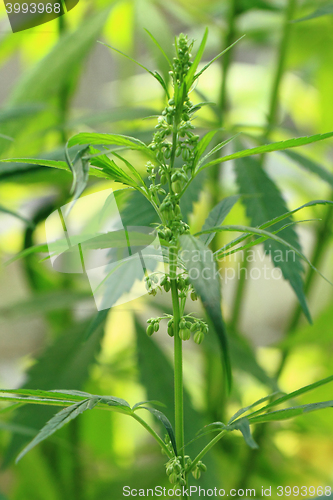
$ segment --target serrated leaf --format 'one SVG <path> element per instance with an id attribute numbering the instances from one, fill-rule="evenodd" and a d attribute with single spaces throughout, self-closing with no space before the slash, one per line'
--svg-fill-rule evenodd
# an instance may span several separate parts
<path id="1" fill-rule="evenodd" d="M 182 253 L 186 252 L 186 261 L 184 260 L 189 276 L 190 280 L 202 302 L 207 313 L 212 322 L 221 345 L 223 364 L 226 386 L 230 392 L 232 378 L 230 362 L 230 357 L 227 336 L 221 310 L 221 295 L 220 282 L 216 273 L 216 264 L 213 257 L 213 254 L 208 247 L 199 240 L 190 235 L 184 235 L 180 237 Z"/>
<path id="2" fill-rule="evenodd" d="M 230 196 L 225 198 L 214 207 L 209 214 L 201 230 L 204 231 L 213 227 L 218 226 L 222 223 L 228 214 L 240 197 L 238 194 L 234 196 Z M 207 246 L 211 242 L 215 235 L 215 233 L 211 233 L 209 234 L 205 234 L 200 236 L 201 241 Z"/>
<path id="3" fill-rule="evenodd" d="M 121 51 L 120 50 L 113 47 L 106 43 L 99 41 L 101 44 L 120 54 L 131 61 L 132 62 L 136 64 L 147 72 L 152 76 L 161 84 L 163 88 L 166 92 L 168 95 L 167 87 L 162 77 L 157 72 L 153 72 L 143 65 L 131 57 Z"/>
<path id="4" fill-rule="evenodd" d="M 216 56 L 208 63 L 195 75 L 194 80 L 195 80 L 201 76 L 211 65 L 212 64 L 223 55 L 236 45 L 239 41 L 245 37 L 245 35 L 244 35 L 241 37 L 229 46 Z"/>
<path id="5" fill-rule="evenodd" d="M 248 419 L 251 424 L 259 423 L 263 423 L 273 421 L 277 421 L 289 419 L 299 415 L 308 413 L 319 410 L 333 407 L 333 400 L 321 402 L 307 404 L 279 410 L 252 417 L 249 414 Z"/>
<path id="6" fill-rule="evenodd" d="M 84 341 L 87 341 L 94 333 L 106 320 L 106 318 L 110 309 L 105 309 L 101 311 L 98 311 L 96 315 L 93 318 L 84 333 L 83 338 Z"/>
<path id="7" fill-rule="evenodd" d="M 93 133 L 79 133 L 71 138 L 68 142 L 68 147 L 70 148 L 76 145 L 108 145 L 123 146 L 130 149 L 141 151 L 151 154 L 150 149 L 141 141 L 135 138 L 122 135 L 115 134 Z"/>
<path id="8" fill-rule="evenodd" d="M 195 175 L 196 175 L 204 169 L 217 164 L 232 160 L 243 158 L 254 155 L 259 155 L 271 152 L 278 151 L 310 144 L 327 139 L 333 136 L 333 132 L 322 134 L 317 134 L 315 135 L 282 141 L 252 148 L 240 151 L 217 159 L 207 163 L 202 166 L 196 170 Z"/>
<path id="9" fill-rule="evenodd" d="M 87 399 L 70 406 L 62 410 L 58 413 L 50 420 L 46 424 L 37 435 L 22 451 L 18 456 L 16 460 L 16 464 L 27 453 L 38 444 L 53 434 L 67 423 L 74 419 L 88 409 L 89 405 L 89 399 Z"/>
<path id="10" fill-rule="evenodd" d="M 271 394 L 264 397 L 247 406 L 240 409 L 229 419 L 228 424 L 229 425 L 230 424 L 240 416 L 255 407 L 263 403 L 277 395 L 280 394 L 280 391 L 276 391 Z"/>
<path id="11" fill-rule="evenodd" d="M 157 47 L 164 57 L 168 63 L 170 67 L 171 68 L 172 68 L 172 64 L 169 58 L 164 50 L 156 39 L 148 29 L 144 28 L 148 35 L 149 35 L 153 42 Z"/>
<path id="12" fill-rule="evenodd" d="M 194 80 L 195 73 L 200 62 L 202 58 L 207 40 L 208 36 L 208 28 L 206 28 L 203 37 L 196 55 L 188 72 L 185 79 L 186 87 L 187 92 L 190 88 Z"/>
<path id="13" fill-rule="evenodd" d="M 81 195 L 85 189 L 87 185 L 89 177 L 89 161 L 86 159 L 84 157 L 88 149 L 89 148 L 85 148 L 78 152 L 73 161 L 73 162 L 69 161 L 69 166 L 72 172 L 73 176 L 73 181 L 71 189 L 71 193 L 73 194 L 73 201 L 76 201 Z"/>
<path id="14" fill-rule="evenodd" d="M 133 411 L 141 407 L 146 404 L 150 404 L 163 407 L 167 406 L 163 403 L 159 401 L 153 400 L 148 400 L 140 402 L 139 402 L 135 404 L 132 408 Z"/>
<path id="15" fill-rule="evenodd" d="M 303 254 L 295 247 L 283 239 L 279 237 L 275 234 L 261 229 L 247 226 L 239 225 L 226 225 L 222 226 L 216 227 L 206 231 L 197 233 L 199 235 L 206 233 L 222 231 L 241 232 L 246 232 L 250 235 L 257 235 L 264 236 L 285 246 L 291 249 L 299 257 L 303 260 L 315 271 L 327 282 L 333 286 L 333 284 L 311 263 L 307 257 Z"/>
<path id="16" fill-rule="evenodd" d="M 114 161 L 109 158 L 104 154 L 99 155 L 101 156 L 92 157 L 90 160 L 91 165 L 95 166 L 103 170 L 104 173 L 110 178 L 116 181 L 124 184 L 133 187 L 137 186 L 136 182 L 127 174 L 119 167 L 118 167 Z M 91 148 L 92 153 L 97 152 L 97 150 Z"/>
<path id="17" fill-rule="evenodd" d="M 228 144 L 234 140 L 239 134 L 235 134 L 235 135 L 228 139 L 218 144 L 208 153 L 203 157 L 202 157 L 198 163 L 198 169 L 201 165 L 201 164 L 211 156 L 215 154 Z"/>
<path id="18" fill-rule="evenodd" d="M 312 384 L 310 384 L 297 390 L 283 396 L 279 398 L 258 410 L 248 415 L 252 417 L 257 415 L 263 412 L 266 412 L 272 408 L 279 405 L 284 403 L 289 400 L 299 396 L 333 381 L 333 375 L 324 379 L 318 381 Z"/>
<path id="19" fill-rule="evenodd" d="M 259 229 L 264 229 L 270 227 L 279 222 L 287 218 L 301 210 L 308 207 L 319 205 L 333 204 L 333 202 L 328 200 L 314 200 L 307 203 L 291 211 L 289 211 L 282 215 L 274 218 L 270 220 L 259 226 Z M 222 253 L 243 241 L 249 236 L 247 235 L 243 235 L 237 238 L 236 238 L 222 247 L 222 248 L 215 252 L 214 256 L 215 255 L 218 257 L 222 255 Z"/>
<path id="20" fill-rule="evenodd" d="M 267 221 L 286 213 L 288 209 L 278 188 L 259 163 L 253 158 L 237 159 L 235 167 L 237 178 L 237 183 L 241 194 L 250 195 L 243 197 L 242 202 L 246 208 L 246 212 L 253 226 L 259 226 Z M 302 275 L 303 269 L 300 259 L 295 256 L 290 263 L 286 247 L 276 241 L 266 240 L 264 243 L 265 252 L 271 256 L 272 263 L 277 267 L 281 269 L 284 279 L 288 280 L 295 292 L 305 315 L 311 324 L 311 317 L 307 306 L 306 299 L 303 287 Z M 281 238 L 300 251 L 301 249 L 297 234 L 293 226 L 289 226 L 281 232 Z M 282 222 L 273 224 L 272 229 L 275 230 L 280 229 Z"/>
<path id="21" fill-rule="evenodd" d="M 37 64 L 32 65 L 30 70 L 26 71 L 7 100 L 8 108 L 16 108 L 22 104 L 26 106 L 30 105 L 50 103 L 59 98 L 59 92 L 65 84 L 72 81 L 77 77 L 78 71 L 84 59 L 94 45 L 97 37 L 108 18 L 110 6 L 90 15 L 75 29 L 63 34 L 43 59 L 39 60 Z M 6 123 L 6 127 L 3 132 L 17 139 L 20 134 L 30 128 L 30 124 L 33 120 L 37 130 L 45 129 L 45 122 L 39 125 L 40 115 L 27 114 L 20 119 Z M 48 125 L 53 125 L 59 121 L 58 113 L 50 112 L 48 116 Z M 4 143 L 0 148 L 0 154 L 9 147 Z M 51 112 L 52 108 L 49 104 L 48 108 Z"/>
<path id="22" fill-rule="evenodd" d="M 149 411 L 151 413 L 162 423 L 166 430 L 169 436 L 175 455 L 178 456 L 176 441 L 173 429 L 171 424 L 167 417 L 161 412 L 160 411 L 153 408 L 146 407 L 142 406 L 141 406 L 137 409 L 145 409 Z"/>
<path id="23" fill-rule="evenodd" d="M 144 186 L 145 185 L 143 180 L 140 174 L 131 163 L 124 158 L 120 155 L 115 152 L 112 152 L 112 154 L 125 163 L 125 164 L 130 171 L 140 184 Z"/>
<path id="24" fill-rule="evenodd" d="M 297 164 L 301 167 L 312 173 L 316 174 L 319 178 L 326 182 L 333 188 L 333 173 L 329 171 L 309 158 L 302 155 L 293 151 L 287 151 L 287 150 L 282 153 L 287 156 Z"/>
<path id="25" fill-rule="evenodd" d="M 257 449 L 259 448 L 257 444 L 254 440 L 251 433 L 249 421 L 247 418 L 241 418 L 228 427 L 232 430 L 238 430 L 241 432 L 246 443 L 251 449 Z"/>

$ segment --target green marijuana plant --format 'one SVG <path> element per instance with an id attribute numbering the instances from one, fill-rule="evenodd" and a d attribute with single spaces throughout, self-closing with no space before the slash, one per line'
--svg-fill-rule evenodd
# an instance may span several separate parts
<path id="1" fill-rule="evenodd" d="M 174 339 L 174 427 L 162 412 L 153 407 L 159 402 L 147 401 L 138 403 L 131 407 L 127 401 L 111 396 L 101 396 L 73 390 L 45 391 L 20 389 L 0 391 L 1 400 L 17 404 L 41 404 L 65 407 L 48 422 L 18 456 L 20 460 L 28 451 L 86 410 L 95 408 L 120 412 L 133 418 L 153 436 L 167 457 L 166 474 L 175 489 L 182 488 L 182 498 L 188 498 L 187 489 L 191 475 L 196 481 L 206 469 L 203 459 L 207 452 L 227 433 L 239 429 L 250 448 L 257 447 L 250 430 L 250 425 L 287 419 L 305 413 L 333 406 L 333 401 L 328 401 L 277 408 L 298 396 L 332 381 L 332 376 L 287 394 L 277 391 L 236 412 L 227 423 L 215 422 L 203 428 L 193 439 L 197 439 L 212 432 L 217 433 L 195 457 L 187 456 L 184 435 L 183 374 L 183 342 L 192 338 L 196 344 L 201 344 L 210 330 L 217 334 L 221 347 L 226 395 L 232 389 L 232 372 L 228 346 L 228 338 L 221 311 L 221 295 L 217 260 L 266 242 L 273 242 L 293 252 L 298 259 L 305 262 L 317 271 L 301 250 L 278 234 L 293 224 L 292 215 L 305 207 L 333 203 L 326 200 L 316 200 L 272 218 L 257 226 L 223 225 L 224 220 L 240 197 L 232 196 L 223 199 L 213 208 L 200 232 L 194 234 L 182 215 L 181 202 L 194 179 L 206 169 L 224 162 L 291 148 L 319 141 L 333 136 L 333 132 L 262 145 L 228 154 L 217 158 L 217 154 L 237 136 L 231 136 L 206 152 L 217 131 L 211 131 L 202 137 L 194 133 L 193 118 L 206 102 L 194 104 L 189 95 L 201 74 L 230 47 L 220 54 L 199 70 L 208 34 L 207 29 L 196 55 L 192 60 L 193 41 L 181 33 L 175 43 L 175 56 L 172 62 L 153 36 L 149 34 L 169 63 L 171 85 L 157 72 L 152 72 L 138 63 L 160 83 L 166 95 L 166 105 L 158 119 L 152 141 L 149 145 L 134 138 L 121 135 L 89 133 L 78 133 L 68 141 L 66 149 L 67 162 L 26 158 L 2 160 L 9 162 L 33 163 L 72 171 L 73 177 L 73 202 L 79 198 L 87 185 L 89 174 L 122 183 L 146 198 L 158 216 L 159 223 L 151 228 L 159 236 L 167 269 L 160 277 L 160 271 L 146 272 L 145 282 L 148 294 L 155 297 L 159 289 L 171 294 L 173 314 L 148 319 L 147 333 L 149 337 L 159 331 L 161 321 L 167 321 L 167 334 Z M 141 152 L 147 159 L 147 179 L 143 178 L 138 171 L 120 152 L 127 149 Z M 213 253 L 208 246 L 218 232 L 242 233 Z M 165 428 L 166 434 L 164 440 L 137 412 L 143 409 L 151 412 Z M 202 300 L 208 322 L 185 312 L 187 300 Z M 306 304 L 302 304 L 305 314 L 309 316 Z M 40 245 L 30 251 L 42 251 Z M 246 169 L 247 165 L 239 164 L 238 168 Z M 76 149 L 74 159 L 72 148 Z"/>

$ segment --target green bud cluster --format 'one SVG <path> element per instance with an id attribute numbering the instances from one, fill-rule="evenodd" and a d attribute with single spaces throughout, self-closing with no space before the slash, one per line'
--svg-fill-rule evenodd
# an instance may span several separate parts
<path id="1" fill-rule="evenodd" d="M 151 275 L 146 277 L 145 280 L 145 286 L 147 290 L 149 295 L 151 295 L 155 296 L 157 293 L 157 289 L 158 277 L 154 274 Z"/>
<path id="2" fill-rule="evenodd" d="M 183 469 L 181 463 L 182 457 L 180 456 L 175 457 L 175 456 L 169 460 L 166 465 L 166 473 L 169 479 L 170 483 L 175 485 L 184 486 L 186 485 L 186 482 Z"/>
<path id="3" fill-rule="evenodd" d="M 169 278 L 168 275 L 164 275 L 160 282 L 160 286 L 164 288 L 165 292 L 169 292 L 171 287 L 171 283 Z"/>
<path id="4" fill-rule="evenodd" d="M 196 466 L 192 471 L 192 474 L 195 479 L 199 479 L 201 477 L 201 473 L 204 472 L 206 472 L 207 468 L 205 464 L 201 461 L 198 461 L 197 465 Z"/>
<path id="5" fill-rule="evenodd" d="M 148 336 L 152 336 L 155 331 L 156 333 L 159 329 L 160 320 L 163 318 L 152 318 L 147 320 L 148 325 L 147 328 L 146 332 Z"/>
<path id="6" fill-rule="evenodd" d="M 179 325 L 179 336 L 183 341 L 189 340 L 193 333 L 193 339 L 196 344 L 201 344 L 204 339 L 204 335 L 208 333 L 208 325 L 203 321 L 199 319 L 195 319 L 189 316 L 181 318 Z M 193 320 L 191 321 L 188 320 Z"/>

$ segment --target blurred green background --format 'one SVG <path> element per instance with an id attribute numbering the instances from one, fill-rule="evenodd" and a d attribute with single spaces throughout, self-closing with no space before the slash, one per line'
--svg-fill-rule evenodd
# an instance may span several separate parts
<path id="1" fill-rule="evenodd" d="M 193 102 L 212 101 L 217 105 L 204 107 L 196 124 L 201 132 L 223 126 L 222 136 L 235 131 L 258 135 L 274 140 L 333 131 L 333 118 L 333 5 L 318 1 L 266 0 L 171 0 L 164 2 L 157 0 L 82 0 L 68 15 L 36 28 L 12 35 L 3 3 L 0 7 L 0 157 L 36 157 L 64 159 L 64 144 L 73 133 L 88 131 L 125 133 L 150 143 L 156 118 L 146 118 L 160 113 L 165 101 L 157 82 L 131 62 L 96 42 L 101 39 L 141 61 L 146 66 L 166 74 L 169 68 L 143 28 L 152 32 L 167 53 L 172 56 L 174 37 L 182 31 L 199 42 L 207 25 L 210 33 L 204 58 L 206 62 L 243 34 L 247 35 L 226 56 L 212 65 L 193 91 Z M 0 384 L 1 388 L 78 389 L 125 398 L 132 404 L 143 399 L 157 399 L 167 404 L 166 415 L 173 419 L 172 342 L 163 330 L 149 340 L 144 331 L 147 317 L 171 310 L 168 296 L 159 294 L 156 298 L 148 296 L 111 309 L 86 344 L 83 335 L 97 313 L 86 276 L 55 273 L 48 262 L 40 262 L 42 255 L 31 255 L 0 269 Z M 229 329 L 235 382 L 231 397 L 227 401 L 222 389 L 222 368 L 216 340 L 211 334 L 200 347 L 189 341 L 184 350 L 186 441 L 190 440 L 198 429 L 209 422 L 228 419 L 233 412 L 279 387 L 288 392 L 332 374 L 333 328 L 332 287 L 308 269 L 304 270 L 305 288 L 314 322 L 311 327 L 302 315 L 290 285 L 284 279 L 234 279 L 223 283 L 223 310 Z M 121 497 L 123 485 L 143 488 L 168 485 L 163 466 L 165 459 L 156 445 L 137 424 L 122 415 L 89 411 L 28 454 L 16 467 L 13 463 L 20 449 L 55 411 L 34 406 L 0 414 L 0 498 L 15 500 L 96 500 Z M 260 451 L 249 451 L 238 432 L 222 440 L 207 458 L 208 471 L 197 484 L 208 487 L 247 488 L 333 485 L 333 422 L 330 409 L 254 430 Z M 70 200 L 71 175 L 66 172 L 17 162 L 0 165 L 0 248 L 2 265 L 20 250 L 45 242 L 44 218 Z M 332 139 L 297 151 L 328 171 L 325 178 L 289 156 L 276 152 L 265 159 L 266 172 L 279 188 L 290 210 L 314 199 L 333 198 Z M 304 252 L 325 275 L 332 280 L 332 209 L 322 206 L 309 209 L 301 217 L 322 219 L 296 227 Z M 225 196 L 239 191 L 232 163 L 208 173 L 187 202 L 188 218 L 195 230 L 199 230 L 210 209 Z M 147 210 L 125 199 L 122 213 L 135 225 L 151 223 Z M 302 398 L 303 403 L 333 398 L 330 384 Z M 119 183 L 92 179 L 85 194 L 108 188 L 121 189 Z M 227 223 L 244 224 L 249 220 L 240 202 L 228 217 Z M 273 266 L 260 248 L 254 267 Z M 288 22 L 318 11 L 327 14 L 297 23 Z M 3 212 L 4 207 L 35 223 L 34 229 L 13 215 Z M 132 161 L 145 174 L 144 160 L 131 152 Z M 205 440 L 191 445 L 195 453 Z M 194 303 L 191 310 L 200 312 L 200 304 Z"/>

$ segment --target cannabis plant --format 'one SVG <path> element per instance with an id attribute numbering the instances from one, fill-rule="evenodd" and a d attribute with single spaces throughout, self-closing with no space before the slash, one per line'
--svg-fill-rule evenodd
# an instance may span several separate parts
<path id="1" fill-rule="evenodd" d="M 199 69 L 208 34 L 206 30 L 196 56 L 192 58 L 193 41 L 182 33 L 175 41 L 175 57 L 171 61 L 155 39 L 149 34 L 169 64 L 170 83 L 157 72 L 152 72 L 140 64 L 147 71 L 159 82 L 165 94 L 165 106 L 158 119 L 151 142 L 147 144 L 135 138 L 119 135 L 92 133 L 79 133 L 68 141 L 66 149 L 67 162 L 36 159 L 9 159 L 3 161 L 35 164 L 70 170 L 74 178 L 72 207 L 84 191 L 90 175 L 119 182 L 146 199 L 156 212 L 159 223 L 151 226 L 151 233 L 159 238 L 165 267 L 163 273 L 158 266 L 152 273 L 145 269 L 145 284 L 149 295 L 153 297 L 162 290 L 171 295 L 172 313 L 148 319 L 147 334 L 150 338 L 159 331 L 161 322 L 165 322 L 167 333 L 174 341 L 174 426 L 156 406 L 157 402 L 141 402 L 131 406 L 127 401 L 111 396 L 95 395 L 73 390 L 42 391 L 34 390 L 1 390 L 1 400 L 17 404 L 39 404 L 65 407 L 48 422 L 18 456 L 18 461 L 30 450 L 86 410 L 101 409 L 119 412 L 134 419 L 151 434 L 165 455 L 166 474 L 175 489 L 180 489 L 182 498 L 187 498 L 189 481 L 197 480 L 206 469 L 203 459 L 208 451 L 226 434 L 238 429 L 251 449 L 257 447 L 250 430 L 251 425 L 287 419 L 308 412 L 333 406 L 333 400 L 289 407 L 285 404 L 294 398 L 333 380 L 333 376 L 309 385 L 289 394 L 283 394 L 278 391 L 238 411 L 226 422 L 215 422 L 202 429 L 192 440 L 211 433 L 216 434 L 196 456 L 189 456 L 184 438 L 184 427 L 186 420 L 183 409 L 183 363 L 182 358 L 183 342 L 192 341 L 200 345 L 207 335 L 217 334 L 221 347 L 224 376 L 224 393 L 229 394 L 232 387 L 232 369 L 229 355 L 227 334 L 221 311 L 221 297 L 218 261 L 234 253 L 240 252 L 263 243 L 271 242 L 291 251 L 297 258 L 291 265 L 297 266 L 302 261 L 313 267 L 300 248 L 281 236 L 286 228 L 293 224 L 292 215 L 305 207 L 333 202 L 322 200 L 312 201 L 291 211 L 287 211 L 256 226 L 224 225 L 224 220 L 240 197 L 234 196 L 223 198 L 211 211 L 200 232 L 194 234 L 182 214 L 181 201 L 194 180 L 207 169 L 225 162 L 313 143 L 333 136 L 329 133 L 266 144 L 220 156 L 220 152 L 237 137 L 232 136 L 208 149 L 217 131 L 211 131 L 202 137 L 195 133 L 194 117 L 207 102 L 193 103 L 190 96 L 200 76 L 223 52 Z M 120 153 L 125 150 L 133 150 L 145 155 L 147 175 L 144 179 L 137 169 Z M 235 232 L 239 235 L 214 252 L 209 247 L 214 237 L 220 232 Z M 165 429 L 165 435 L 160 436 L 140 415 L 145 409 L 157 418 Z M 201 318 L 185 311 L 187 302 L 201 299 L 206 317 Z M 304 311 L 308 315 L 306 305 L 301 297 L 300 286 L 294 286 Z M 95 248 L 107 248 L 105 242 L 108 235 L 104 234 L 104 239 L 95 242 Z M 239 163 L 237 168 L 247 169 L 246 164 Z M 44 249 L 39 246 L 30 252 Z M 263 169 L 259 161 L 256 168 Z M 247 140 L 261 141 L 253 137 Z"/>

